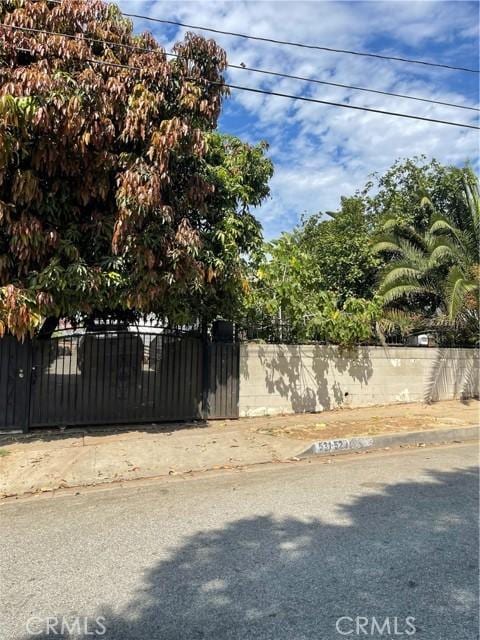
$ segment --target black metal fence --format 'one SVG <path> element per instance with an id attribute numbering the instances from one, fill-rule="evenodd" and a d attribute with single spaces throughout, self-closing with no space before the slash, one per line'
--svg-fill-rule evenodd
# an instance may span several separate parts
<path id="1" fill-rule="evenodd" d="M 109 330 L 101 329 L 89 333 L 81 329 L 62 331 L 47 339 L 37 339 L 21 343 L 11 337 L 0 339 L 0 430 L 23 429 L 33 427 L 177 421 L 206 418 L 238 418 L 238 345 L 209 342 L 196 333 L 156 327 L 132 328 Z"/>
<path id="2" fill-rule="evenodd" d="M 381 336 L 372 326 L 372 335 L 370 339 L 356 346 L 376 346 L 385 344 L 389 346 L 431 346 L 446 347 L 479 348 L 479 335 L 473 337 L 467 332 L 437 325 L 438 326 L 429 326 L 407 333 L 394 332 L 386 333 Z M 241 340 L 262 342 L 276 344 L 337 344 L 328 341 L 311 331 L 307 331 L 307 320 L 295 324 L 289 321 L 282 321 L 274 317 L 265 317 L 262 321 L 246 319 L 236 326 L 236 335 Z M 420 341 L 419 336 L 424 336 Z"/>

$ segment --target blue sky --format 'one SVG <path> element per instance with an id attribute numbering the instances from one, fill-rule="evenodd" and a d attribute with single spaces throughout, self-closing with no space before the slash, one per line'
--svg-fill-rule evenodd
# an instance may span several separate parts
<path id="1" fill-rule="evenodd" d="M 338 208 L 340 196 L 351 194 L 363 186 L 372 172 L 383 172 L 397 159 L 423 153 L 442 162 L 460 165 L 468 161 L 477 164 L 479 154 L 478 131 L 402 119 L 251 93 L 234 91 L 225 104 L 219 128 L 251 142 L 268 141 L 276 172 L 271 183 L 271 198 L 255 211 L 263 225 L 265 237 L 272 238 L 296 225 L 302 215 Z M 457 66 L 479 68 L 479 6 L 477 2 L 449 1 L 332 2 L 254 1 L 204 1 L 188 2 L 120 0 L 120 7 L 128 12 L 266 37 L 436 61 Z M 229 62 L 254 67 L 467 105 L 479 106 L 478 74 L 457 72 L 245 40 L 230 36 L 214 35 L 217 42 L 226 49 Z M 286 93 L 307 95 L 317 98 L 473 124 L 478 116 L 475 112 L 261 75 L 241 70 L 228 70 L 227 79 L 233 83 Z M 168 51 L 186 30 L 134 19 L 135 31 L 150 30 Z"/>

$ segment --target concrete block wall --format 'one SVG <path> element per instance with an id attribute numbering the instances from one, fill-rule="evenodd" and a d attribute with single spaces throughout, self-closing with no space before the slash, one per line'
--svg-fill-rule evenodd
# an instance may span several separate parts
<path id="1" fill-rule="evenodd" d="M 406 347 L 357 347 L 348 351 L 335 346 L 315 345 L 278 345 L 249 343 L 240 346 L 240 375 L 239 408 L 240 416 L 274 415 L 288 413 L 315 412 L 341 407 L 351 407 L 465 397 L 479 397 L 479 352 L 475 349 Z"/>

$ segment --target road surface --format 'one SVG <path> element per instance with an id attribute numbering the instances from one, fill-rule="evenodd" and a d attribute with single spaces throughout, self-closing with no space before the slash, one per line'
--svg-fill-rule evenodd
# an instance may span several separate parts
<path id="1" fill-rule="evenodd" d="M 413 638 L 421 640 L 472 640 L 477 637 L 478 521 L 478 445 L 469 444 L 338 457 L 332 462 L 319 460 L 203 475 L 187 479 L 174 478 L 121 488 L 6 503 L 0 509 L 2 536 L 2 640 L 33 638 L 102 637 L 111 640 L 268 640 L 340 640 L 344 638 Z"/>

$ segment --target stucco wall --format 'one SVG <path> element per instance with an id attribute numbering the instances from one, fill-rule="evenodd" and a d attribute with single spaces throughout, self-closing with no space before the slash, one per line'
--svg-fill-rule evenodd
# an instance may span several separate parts
<path id="1" fill-rule="evenodd" d="M 284 413 L 313 412 L 344 406 L 357 406 L 478 396 L 479 390 L 479 351 L 471 349 L 446 349 L 411 347 L 360 347 L 346 351 L 333 346 L 311 345 L 273 345 L 252 343 L 241 345 L 240 360 L 240 385 L 239 406 L 240 416 L 272 415 Z"/>

